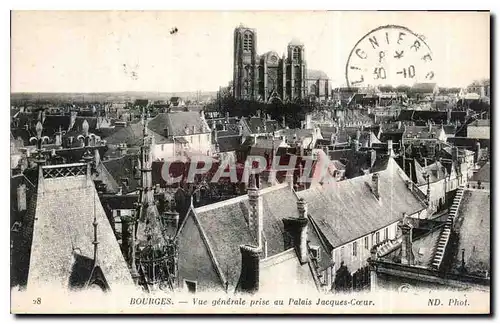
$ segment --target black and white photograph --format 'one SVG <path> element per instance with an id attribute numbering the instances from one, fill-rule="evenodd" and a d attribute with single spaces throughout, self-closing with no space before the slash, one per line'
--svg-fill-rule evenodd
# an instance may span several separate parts
<path id="1" fill-rule="evenodd" d="M 490 208 L 491 141 L 490 36 L 491 12 L 484 11 L 16 11 L 10 13 L 10 312 L 16 314 L 68 313 L 109 314 L 490 314 L 492 271 Z"/>

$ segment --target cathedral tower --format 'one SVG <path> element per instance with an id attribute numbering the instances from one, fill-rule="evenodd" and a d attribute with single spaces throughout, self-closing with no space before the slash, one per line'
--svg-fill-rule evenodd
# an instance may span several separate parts
<path id="1" fill-rule="evenodd" d="M 233 76 L 233 96 L 238 99 L 256 99 L 258 88 L 257 54 L 256 49 L 257 39 L 256 30 L 241 25 L 234 30 L 234 53 Z"/>
<path id="2" fill-rule="evenodd" d="M 287 98 L 292 101 L 299 99 L 304 99 L 306 95 L 306 81 L 307 77 L 306 72 L 306 68 L 305 51 L 303 43 L 299 41 L 294 39 L 288 44 L 287 51 L 288 55 L 287 66 L 287 82 L 286 80 L 287 88 Z"/>

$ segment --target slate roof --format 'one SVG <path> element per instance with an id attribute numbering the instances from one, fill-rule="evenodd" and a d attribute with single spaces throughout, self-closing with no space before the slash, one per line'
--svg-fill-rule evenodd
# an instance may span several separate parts
<path id="1" fill-rule="evenodd" d="M 112 134 L 108 137 L 104 138 L 107 144 L 113 145 L 117 145 L 122 143 L 126 143 L 128 147 L 138 146 L 142 145 L 143 139 L 143 127 L 142 123 L 136 123 L 134 124 L 130 124 L 125 127 L 121 128 L 117 131 Z M 153 136 L 156 144 L 170 143 L 172 141 L 150 129 L 148 124 L 147 132 L 149 136 Z"/>
<path id="2" fill-rule="evenodd" d="M 371 174 L 333 183 L 323 186 L 314 187 L 297 193 L 299 197 L 304 199 L 308 204 L 308 212 L 313 221 L 333 248 L 340 246 L 399 220 L 405 211 L 409 216 L 424 209 L 426 205 L 421 201 L 409 190 L 405 181 L 410 180 L 391 158 L 385 171 L 379 172 L 379 192 L 381 197 L 380 202 L 371 191 Z"/>
<path id="3" fill-rule="evenodd" d="M 151 120 L 149 121 L 148 126 L 149 129 L 159 134 L 165 134 L 165 128 L 168 128 L 169 132 L 169 136 L 184 136 L 193 134 L 192 129 L 193 125 L 195 128 L 194 134 L 205 133 L 209 133 L 211 131 L 205 120 L 201 118 L 199 112 L 190 111 L 184 112 L 160 113 Z M 190 133 L 186 135 L 186 126 Z"/>
<path id="4" fill-rule="evenodd" d="M 124 193 L 128 193 L 133 192 L 137 190 L 139 186 L 139 182 L 137 178 L 136 180 L 137 172 L 136 167 L 139 167 L 138 157 L 134 155 L 127 155 L 102 161 L 103 164 L 106 169 L 113 178 L 119 188 L 121 186 Z M 128 185 L 123 183 L 122 179 L 128 179 Z"/>
<path id="5" fill-rule="evenodd" d="M 490 162 L 487 162 L 478 172 L 474 174 L 470 180 L 470 181 L 474 181 L 489 182 L 491 181 L 491 175 L 490 177 L 491 167 Z"/>
<path id="6" fill-rule="evenodd" d="M 490 234 L 491 230 L 490 223 L 491 214 L 490 207 L 490 192 L 479 190 L 465 190 L 463 196 L 454 224 L 455 230 L 459 233 L 458 244 L 455 253 L 456 257 L 452 261 L 452 271 L 459 271 L 462 259 L 461 254 L 463 248 L 465 251 L 465 266 L 469 274 L 483 276 L 485 271 L 491 272 L 490 263 L 491 258 L 490 243 Z"/>
<path id="7" fill-rule="evenodd" d="M 248 226 L 248 215 L 249 211 L 248 196 L 244 195 L 217 203 L 200 207 L 195 209 L 196 217 L 207 238 L 216 259 L 224 274 L 229 273 L 229 283 L 236 285 L 241 271 L 241 257 L 239 246 L 243 244 L 251 244 L 254 240 Z M 260 190 L 263 202 L 263 221 L 264 239 L 267 243 L 268 257 L 284 251 L 284 232 L 282 218 L 289 217 L 298 218 L 297 199 L 287 184 L 282 184 Z M 190 256 L 182 256 L 188 258 Z"/>
<path id="8" fill-rule="evenodd" d="M 94 209 L 98 224 L 99 256 L 100 266 L 111 289 L 126 286 L 133 286 L 132 278 L 117 241 L 100 202 L 92 181 L 88 182 L 85 175 L 43 179 L 43 185 L 39 185 L 30 264 L 28 280 L 28 287 L 35 287 L 39 286 L 69 289 L 69 282 L 76 259 L 75 253 L 93 259 L 93 241 L 94 231 L 93 227 Z M 43 186 L 43 191 L 39 189 Z"/>
<path id="9" fill-rule="evenodd" d="M 260 133 L 270 133 L 279 129 L 280 129 L 280 126 L 277 120 L 267 120 L 263 118 L 259 117 L 254 117 L 244 118 L 243 116 L 242 120 L 244 124 L 247 129 L 251 134 Z M 259 130 L 257 129 L 260 128 Z"/>
<path id="10" fill-rule="evenodd" d="M 55 133 L 59 131 L 59 127 L 60 127 L 62 131 L 68 131 L 70 126 L 71 120 L 71 116 L 67 115 L 46 115 L 43 125 L 43 129 L 42 134 L 44 136 L 54 137 Z"/>

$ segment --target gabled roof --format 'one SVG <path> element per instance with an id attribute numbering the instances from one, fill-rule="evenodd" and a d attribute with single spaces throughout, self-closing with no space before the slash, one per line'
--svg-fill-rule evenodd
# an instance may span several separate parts
<path id="1" fill-rule="evenodd" d="M 149 129 L 159 134 L 165 134 L 165 128 L 168 128 L 169 136 L 183 136 L 204 133 L 208 133 L 211 131 L 205 120 L 201 118 L 200 112 L 188 111 L 185 112 L 160 113 L 151 120 L 148 124 Z M 193 126 L 195 131 L 193 132 Z"/>
<path id="2" fill-rule="evenodd" d="M 333 248 L 343 245 L 399 220 L 404 213 L 411 215 L 421 211 L 426 208 L 425 204 L 416 197 L 408 188 L 406 182 L 408 178 L 391 157 L 386 169 L 379 173 L 379 185 L 380 201 L 375 197 L 371 190 L 371 174 L 329 184 L 325 186 L 317 186 L 297 193 L 299 197 L 304 199 L 308 204 L 308 212 L 315 225 Z"/>
<path id="3" fill-rule="evenodd" d="M 247 194 L 235 198 L 197 208 L 188 212 L 196 217 L 199 226 L 206 237 L 217 264 L 222 272 L 228 275 L 227 279 L 231 285 L 236 285 L 241 271 L 241 257 L 239 246 L 243 244 L 251 244 L 254 240 L 248 225 L 249 204 Z M 284 232 L 282 218 L 289 217 L 298 218 L 297 199 L 287 184 L 281 184 L 260 190 L 263 203 L 263 239 L 267 245 L 268 257 L 284 251 Z M 181 256 L 189 259 L 189 255 Z M 179 233 L 183 230 L 181 225 Z"/>
<path id="4" fill-rule="evenodd" d="M 93 259 L 93 249 L 94 231 L 92 223 L 95 215 L 98 225 L 98 258 L 101 269 L 111 289 L 134 285 L 127 265 L 121 253 L 120 248 L 96 192 L 94 185 L 86 175 L 78 175 L 54 178 L 44 178 L 38 187 L 38 193 L 28 280 L 28 287 L 45 287 L 70 289 L 70 279 L 78 255 Z"/>

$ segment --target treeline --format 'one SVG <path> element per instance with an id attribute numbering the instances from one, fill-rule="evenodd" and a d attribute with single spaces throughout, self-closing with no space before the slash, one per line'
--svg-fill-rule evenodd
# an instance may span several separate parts
<path id="1" fill-rule="evenodd" d="M 214 111 L 219 112 L 222 116 L 229 112 L 229 116 L 242 117 L 256 116 L 259 112 L 263 116 L 269 115 L 273 119 L 282 122 L 284 117 L 287 126 L 291 128 L 299 128 L 301 125 L 301 121 L 305 120 L 305 114 L 318 110 L 321 106 L 317 103 L 306 100 L 286 103 L 279 102 L 267 103 L 250 100 L 239 100 L 229 96 L 218 99 L 205 107 L 206 111 Z"/>

